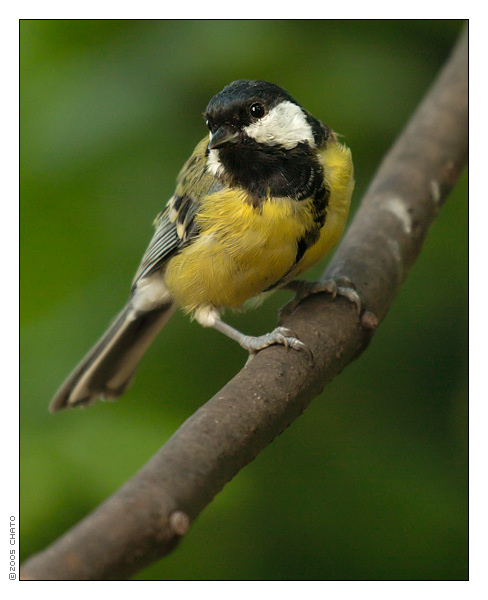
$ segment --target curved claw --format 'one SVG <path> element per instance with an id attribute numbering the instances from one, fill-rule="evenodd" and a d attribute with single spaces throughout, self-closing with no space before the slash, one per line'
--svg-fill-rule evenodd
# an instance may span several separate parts
<path id="1" fill-rule="evenodd" d="M 284 345 L 286 350 L 290 349 L 289 348 L 289 342 L 287 337 L 281 333 L 279 333 L 278 335 L 277 333 L 274 343 L 276 344 L 280 344 Z"/>
<path id="2" fill-rule="evenodd" d="M 290 338 L 289 341 L 291 347 L 295 350 L 303 350 L 307 355 L 310 362 L 311 363 L 313 363 L 314 357 L 313 359 L 313 354 L 310 348 L 296 338 Z"/>
<path id="3" fill-rule="evenodd" d="M 284 344 L 287 350 L 291 348 L 295 350 L 301 350 L 305 351 L 312 362 L 313 362 L 313 355 L 310 349 L 302 342 L 298 338 L 295 332 L 287 328 L 283 327 L 278 327 L 270 334 L 278 333 L 284 336 Z"/>
<path id="4" fill-rule="evenodd" d="M 350 287 L 341 287 L 343 286 L 337 288 L 337 294 L 346 298 L 353 304 L 356 306 L 356 310 L 358 315 L 361 313 L 362 307 L 362 303 L 360 298 L 358 294 L 354 288 Z"/>

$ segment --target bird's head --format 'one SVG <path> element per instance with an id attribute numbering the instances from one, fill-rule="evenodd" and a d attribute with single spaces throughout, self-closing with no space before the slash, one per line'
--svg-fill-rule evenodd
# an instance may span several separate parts
<path id="1" fill-rule="evenodd" d="M 254 143 L 264 147 L 272 147 L 290 151 L 299 144 L 307 144 L 312 147 L 320 146 L 324 140 L 324 126 L 305 110 L 284 90 L 277 85 L 264 81 L 237 80 L 227 86 L 210 101 L 204 114 L 210 133 L 209 150 L 215 150 L 238 144 Z"/>

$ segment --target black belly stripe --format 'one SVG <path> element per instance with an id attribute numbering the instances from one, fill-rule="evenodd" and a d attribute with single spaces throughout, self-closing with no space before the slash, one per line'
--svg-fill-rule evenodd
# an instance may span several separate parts
<path id="1" fill-rule="evenodd" d="M 316 227 L 312 230 L 309 230 L 304 236 L 297 241 L 297 250 L 294 262 L 290 270 L 299 262 L 307 250 L 309 248 L 316 242 L 319 236 L 319 231 Z"/>
<path id="2" fill-rule="evenodd" d="M 313 226 L 305 232 L 303 236 L 297 240 L 297 250 L 293 264 L 279 280 L 268 287 L 264 292 L 270 291 L 278 287 L 287 277 L 303 257 L 307 250 L 315 244 L 319 239 L 321 230 L 325 223 L 327 214 L 327 210 L 330 194 L 329 189 L 323 184 L 321 188 L 317 191 L 313 201 L 313 208 L 315 213 Z"/>
<path id="3" fill-rule="evenodd" d="M 322 184 L 313 197 L 314 224 L 297 242 L 297 250 L 294 263 L 290 270 L 291 271 L 304 255 L 307 250 L 317 242 L 320 236 L 320 232 L 324 225 L 326 220 L 328 203 L 329 202 L 330 192 L 326 186 Z"/>

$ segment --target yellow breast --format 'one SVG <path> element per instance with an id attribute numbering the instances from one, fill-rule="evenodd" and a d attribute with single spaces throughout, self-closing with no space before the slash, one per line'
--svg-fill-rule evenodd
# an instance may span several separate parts
<path id="1" fill-rule="evenodd" d="M 259 208 L 246 201 L 246 193 L 238 189 L 225 188 L 219 192 L 203 198 L 195 220 L 200 232 L 196 240 L 169 261 L 165 275 L 166 284 L 179 305 L 190 311 L 207 306 L 236 308 L 278 282 L 287 274 L 294 265 L 297 251 L 297 242 L 313 224 L 312 200 L 297 201 L 289 198 L 268 198 Z M 321 158 L 330 191 L 330 195 L 326 221 L 318 240 L 304 255 L 292 272 L 292 278 L 309 268 L 324 256 L 339 239 L 346 221 L 353 184 L 351 159 L 349 150 L 337 143 L 323 151 Z"/>

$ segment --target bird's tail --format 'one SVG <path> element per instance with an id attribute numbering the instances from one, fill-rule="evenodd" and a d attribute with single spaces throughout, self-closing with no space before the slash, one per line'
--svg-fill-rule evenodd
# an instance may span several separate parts
<path id="1" fill-rule="evenodd" d="M 113 322 L 104 335 L 75 369 L 57 392 L 50 404 L 50 411 L 54 412 L 77 405 L 88 405 L 100 398 L 116 398 L 122 395 L 131 382 L 139 362 L 153 340 L 175 311 L 173 303 L 169 302 L 151 311 L 136 311 L 129 301 Z"/>

